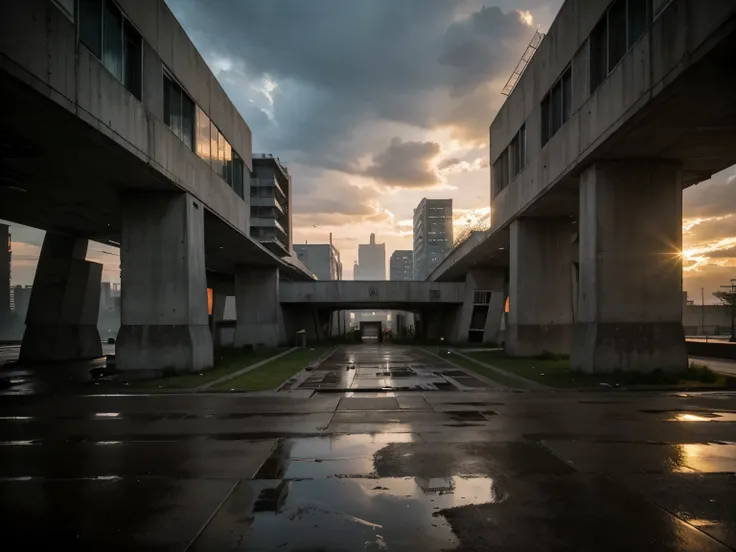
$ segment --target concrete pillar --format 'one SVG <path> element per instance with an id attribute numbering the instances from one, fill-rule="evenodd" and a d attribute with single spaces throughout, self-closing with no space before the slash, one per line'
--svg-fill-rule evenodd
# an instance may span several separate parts
<path id="1" fill-rule="evenodd" d="M 204 243 L 204 207 L 192 195 L 181 193 L 149 193 L 126 194 L 121 197 L 122 225 L 121 257 L 122 275 L 122 323 L 116 346 L 116 366 L 122 370 L 143 370 L 154 373 L 166 370 L 182 372 L 199 371 L 213 366 L 212 334 L 208 323 L 208 314 Z"/>
<path id="2" fill-rule="evenodd" d="M 241 347 L 247 345 L 261 344 L 271 346 L 276 346 L 286 339 L 282 330 L 283 320 L 279 298 L 279 273 L 278 268 L 252 268 L 248 267 L 235 274 L 235 295 L 237 318 L 235 337 L 235 347 Z"/>
<path id="3" fill-rule="evenodd" d="M 684 370 L 688 364 L 682 322 L 682 261 L 679 253 L 682 246 L 682 185 L 679 167 L 670 164 L 609 162 L 596 164 L 583 171 L 580 183 L 580 241 L 578 314 L 571 365 L 587 372 L 605 372 L 615 370 Z"/>
<path id="4" fill-rule="evenodd" d="M 102 269 L 102 265 L 85 260 L 89 240 L 46 232 L 36 272 L 26 319 L 26 329 L 23 337 L 20 355 L 20 362 L 48 362 L 98 358 L 102 356 L 101 342 L 97 327 Z"/>
<path id="5" fill-rule="evenodd" d="M 573 226 L 569 217 L 550 217 L 546 218 L 522 218 L 511 223 L 510 254 L 510 281 L 509 285 L 510 307 L 505 343 L 506 352 L 512 356 L 535 356 L 548 352 L 559 354 L 569 354 L 572 341 L 573 323 L 572 295 L 570 274 L 571 260 L 571 241 L 573 234 Z"/>
<path id="6" fill-rule="evenodd" d="M 491 297 L 483 327 L 483 335 L 482 342 L 495 342 L 500 324 L 505 298 L 505 271 L 501 269 L 473 269 L 466 274 L 466 285 L 464 298 L 455 333 L 453 338 L 455 342 L 462 343 L 469 341 L 469 334 L 475 308 L 475 291 L 491 291 Z"/>

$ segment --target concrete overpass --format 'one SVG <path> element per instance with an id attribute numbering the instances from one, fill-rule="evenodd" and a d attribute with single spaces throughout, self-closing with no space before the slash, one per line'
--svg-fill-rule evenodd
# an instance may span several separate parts
<path id="1" fill-rule="evenodd" d="M 288 336 L 301 329 L 306 329 L 311 338 L 319 338 L 332 312 L 339 310 L 357 310 L 364 309 L 409 311 L 420 314 L 422 322 L 420 330 L 425 337 L 456 342 L 472 340 L 480 342 L 494 340 L 500 328 L 503 311 L 504 295 L 464 283 L 404 281 L 314 281 L 310 282 L 284 282 L 280 284 L 279 299 L 284 319 L 284 330 Z"/>
<path id="2" fill-rule="evenodd" d="M 186 371 L 208 368 L 213 362 L 207 300 L 208 282 L 224 277 L 239 279 L 237 292 L 281 278 L 311 279 L 299 264 L 280 259 L 249 237 L 249 175 L 251 168 L 251 132 L 163 0 L 119 0 L 112 10 L 102 1 L 87 2 L 85 10 L 75 10 L 76 2 L 27 1 L 2 3 L 0 14 L 0 218 L 47 230 L 35 278 L 21 358 L 28 361 L 50 361 L 101 356 L 96 324 L 101 265 L 86 261 L 88 239 L 121 246 L 122 323 L 117 346 L 117 364 L 120 369 L 169 368 Z M 252 324 L 255 313 L 241 301 L 239 325 Z M 242 331 L 240 345 L 259 338 Z"/>
<path id="3" fill-rule="evenodd" d="M 585 371 L 682 369 L 687 365 L 682 319 L 682 190 L 736 163 L 736 7 L 736 1 L 702 2 L 695 0 L 566 0 L 546 37 L 490 127 L 492 227 L 488 233 L 454 250 L 428 278 L 432 281 L 463 281 L 474 272 L 505 277 L 510 303 L 506 348 L 511 355 L 532 355 L 547 351 L 571 353 L 572 365 Z"/>

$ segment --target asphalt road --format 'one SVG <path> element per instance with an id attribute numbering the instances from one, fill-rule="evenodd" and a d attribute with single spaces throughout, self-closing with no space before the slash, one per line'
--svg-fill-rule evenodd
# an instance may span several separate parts
<path id="1" fill-rule="evenodd" d="M 328 362 L 349 372 L 349 353 L 363 371 L 349 380 L 354 391 L 301 389 L 311 376 L 297 377 L 295 390 L 277 393 L 132 395 L 102 392 L 86 387 L 55 393 L 46 385 L 37 393 L 0 395 L 0 529 L 3 550 L 316 550 L 443 550 L 716 551 L 736 548 L 736 395 L 728 393 L 622 392 L 515 392 L 497 387 L 371 393 L 355 385 L 377 366 L 376 378 L 416 377 L 394 369 L 396 360 L 421 370 L 433 361 L 417 351 L 398 347 L 365 347 L 339 351 Z"/>

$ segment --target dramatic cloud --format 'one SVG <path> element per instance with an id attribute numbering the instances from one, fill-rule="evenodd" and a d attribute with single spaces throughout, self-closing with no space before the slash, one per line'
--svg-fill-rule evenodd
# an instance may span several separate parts
<path id="1" fill-rule="evenodd" d="M 394 137 L 386 150 L 374 156 L 371 165 L 364 170 L 364 174 L 391 186 L 411 188 L 428 188 L 440 183 L 436 169 L 431 164 L 440 151 L 440 145 L 433 142 L 403 142 L 399 137 Z"/>

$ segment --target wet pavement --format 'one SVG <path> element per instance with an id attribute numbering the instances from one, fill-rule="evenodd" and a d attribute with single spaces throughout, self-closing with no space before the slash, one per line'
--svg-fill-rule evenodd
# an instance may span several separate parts
<path id="1" fill-rule="evenodd" d="M 503 388 L 456 386 L 434 391 L 428 381 L 456 368 L 412 349 L 371 346 L 338 350 L 323 369 L 300 374 L 301 382 L 349 363 L 379 367 L 340 381 L 366 380 L 365 386 L 316 390 L 296 385 L 292 391 L 239 394 L 115 394 L 76 392 L 0 395 L 0 527 L 4 550 L 59 549 L 106 550 L 347 550 L 583 550 L 726 550 L 736 548 L 736 394 L 726 393 L 529 391 L 518 393 Z M 417 375 L 380 375 L 395 369 L 411 368 Z M 393 381 L 417 378 L 409 392 Z M 376 391 L 376 379 L 392 391 Z"/>

